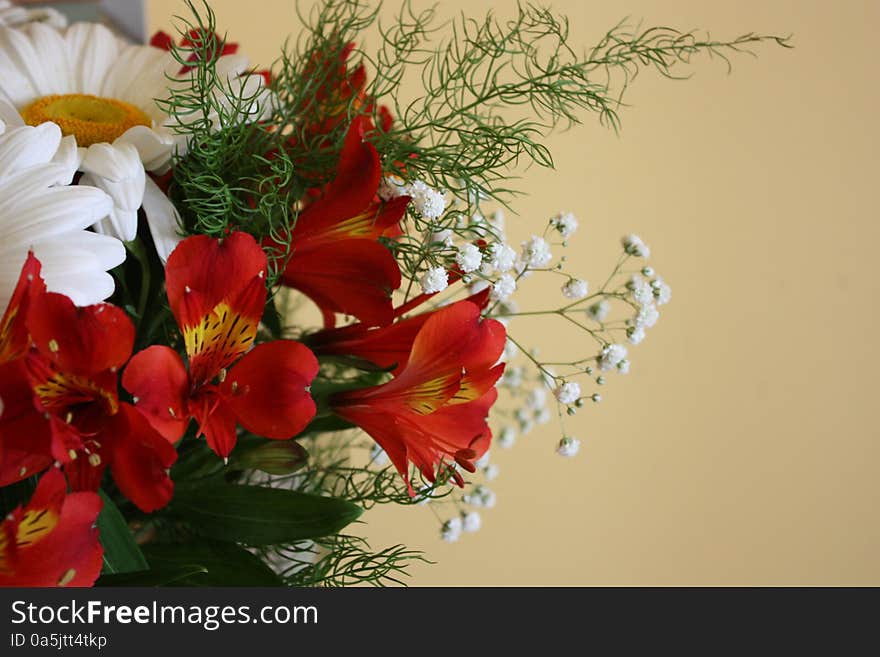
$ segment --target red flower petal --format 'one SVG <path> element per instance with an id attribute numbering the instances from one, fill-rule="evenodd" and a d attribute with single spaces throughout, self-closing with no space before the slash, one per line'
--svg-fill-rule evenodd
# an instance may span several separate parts
<path id="1" fill-rule="evenodd" d="M 171 499 L 173 492 L 173 483 L 168 474 L 169 469 L 178 457 L 175 448 L 149 424 L 145 417 L 131 405 L 123 403 L 113 423 L 108 427 L 107 432 L 112 434 L 107 441 L 111 446 L 109 457 L 113 478 L 122 493 L 144 512 L 151 512 L 166 505 Z"/>
<path id="2" fill-rule="evenodd" d="M 221 241 L 201 234 L 183 240 L 170 255 L 166 265 L 166 288 L 170 306 L 179 326 L 183 328 L 196 325 L 203 319 L 204 314 L 223 302 L 237 297 L 243 289 L 249 285 L 254 278 L 264 278 L 268 261 L 263 251 L 251 235 L 241 232 L 234 232 Z M 183 301 L 188 289 L 198 293 L 199 302 L 198 307 L 186 309 Z"/>
<path id="3" fill-rule="evenodd" d="M 236 425 L 236 417 L 234 411 L 220 396 L 214 386 L 205 386 L 197 398 L 190 401 L 190 412 L 199 424 L 200 432 L 204 435 L 209 446 L 217 455 L 224 459 L 228 457 L 237 442 Z"/>
<path id="4" fill-rule="evenodd" d="M 481 319 L 479 306 L 469 301 L 460 301 L 439 310 L 427 320 L 415 339 L 407 367 L 398 377 L 385 385 L 382 395 L 393 394 L 435 378 L 443 373 L 465 371 L 473 376 L 495 364 L 503 351 L 506 335 L 504 326 L 495 320 Z"/>
<path id="5" fill-rule="evenodd" d="M 18 281 L 0 323 L 0 363 L 8 361 L 21 355 L 25 352 L 28 346 L 28 332 L 25 320 L 30 302 L 33 297 L 45 292 L 45 285 L 40 275 L 41 265 L 31 252 L 29 252 Z"/>
<path id="6" fill-rule="evenodd" d="M 28 381 L 22 360 L 0 364 L 0 398 L 2 405 L 0 412 L 0 486 L 5 486 L 37 473 L 49 466 L 53 460 L 50 451 L 51 439 L 48 426 L 42 414 L 35 408 L 33 392 Z"/>
<path id="7" fill-rule="evenodd" d="M 136 407 L 159 433 L 172 443 L 180 439 L 185 432 L 189 419 L 187 408 L 187 399 L 189 391 L 189 377 L 183 362 L 177 352 L 166 346 L 154 345 L 136 354 L 130 361 L 123 374 L 122 381 L 124 388 L 136 398 Z"/>
<path id="8" fill-rule="evenodd" d="M 308 337 L 307 344 L 319 355 L 329 354 L 354 356 L 368 361 L 382 368 L 394 368 L 392 372 L 395 376 L 401 372 L 408 362 L 415 337 L 427 320 L 438 311 L 432 310 L 403 319 L 385 327 L 370 329 L 360 323 L 340 328 L 320 331 Z M 489 296 L 488 289 L 473 295 L 467 299 L 482 309 L 486 307 Z M 412 308 L 416 305 L 408 303 L 394 310 L 396 315 L 401 315 L 401 308 Z M 433 295 L 420 295 L 419 303 L 423 303 Z"/>
<path id="9" fill-rule="evenodd" d="M 389 324 L 393 316 L 393 308 L 390 296 L 392 291 L 400 287 L 401 277 L 397 263 L 389 250 L 377 242 L 366 240 L 346 240 L 327 244 L 303 253 L 294 253 L 283 275 L 283 283 L 297 289 L 310 298 L 323 310 L 352 315 L 368 326 Z"/>
<path id="10" fill-rule="evenodd" d="M 102 505 L 99 495 L 92 493 L 66 493 L 67 487 L 62 474 L 54 467 L 41 477 L 33 496 L 27 506 L 14 512 L 12 518 L 3 522 L 3 532 L 0 536 L 0 586 L 91 586 L 100 574 L 103 553 L 95 524 Z"/>
<path id="11" fill-rule="evenodd" d="M 255 434 L 269 438 L 280 439 L 290 438 L 302 431 L 315 415 L 316 407 L 308 391 L 308 387 L 318 372 L 318 362 L 310 350 L 300 343 L 286 340 L 279 340 L 259 345 L 242 358 L 229 372 L 221 387 L 221 393 L 243 427 Z"/>
<path id="12" fill-rule="evenodd" d="M 352 122 L 345 139 L 338 164 L 336 177 L 326 188 L 323 196 L 309 205 L 300 215 L 293 233 L 294 245 L 315 237 L 326 231 L 333 229 L 338 223 L 356 216 L 372 205 L 382 175 L 379 155 L 374 146 L 364 140 L 364 122 L 362 117 L 356 117 Z"/>
<path id="13" fill-rule="evenodd" d="M 87 376 L 121 367 L 129 359 L 134 341 L 134 326 L 123 310 L 110 304 L 99 304 L 78 308 L 68 297 L 54 293 L 47 293 L 33 298 L 27 319 L 27 325 L 34 343 L 41 354 L 66 374 Z"/>

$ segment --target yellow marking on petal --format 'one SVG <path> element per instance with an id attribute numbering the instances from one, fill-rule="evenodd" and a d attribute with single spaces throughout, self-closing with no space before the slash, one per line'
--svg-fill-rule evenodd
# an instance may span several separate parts
<path id="1" fill-rule="evenodd" d="M 66 571 L 58 581 L 58 586 L 61 587 L 65 586 L 73 580 L 76 575 L 76 570 L 72 568 Z"/>
<path id="2" fill-rule="evenodd" d="M 18 306 L 8 308 L 6 318 L 0 326 L 0 362 L 7 362 L 12 360 L 20 354 L 13 351 L 12 338 L 12 328 L 19 309 Z"/>
<path id="3" fill-rule="evenodd" d="M 88 460 L 89 464 L 93 467 L 99 467 L 102 461 L 100 455 L 96 454 L 97 453 L 93 453 L 89 455 Z"/>
<path id="4" fill-rule="evenodd" d="M 372 237 L 375 231 L 375 225 L 376 215 L 375 211 L 369 211 L 354 216 L 334 225 L 330 230 L 321 234 L 321 237 L 325 239 L 332 238 L 368 238 Z"/>
<path id="5" fill-rule="evenodd" d="M 76 460 L 78 455 L 77 454 L 75 450 L 71 449 L 68 451 L 68 455 L 71 460 Z"/>
<path id="6" fill-rule="evenodd" d="M 18 547 L 26 547 L 41 540 L 54 530 L 58 523 L 59 518 L 57 514 L 49 509 L 41 509 L 39 510 L 29 510 L 24 512 L 23 517 L 17 529 L 16 538 L 16 543 Z"/>
<path id="7" fill-rule="evenodd" d="M 132 127 L 139 125 L 150 127 L 152 123 L 149 117 L 136 106 L 116 99 L 83 94 L 66 94 L 64 95 L 50 95 L 37 99 L 21 110 L 21 115 L 28 125 L 36 126 L 48 121 L 56 123 L 61 129 L 63 136 L 75 136 L 78 147 L 87 147 L 97 143 L 108 143 L 112 142 Z"/>
<path id="8" fill-rule="evenodd" d="M 34 389 L 43 407 L 49 410 L 69 408 L 75 405 L 97 401 L 103 403 L 108 415 L 115 415 L 118 410 L 118 400 L 115 390 L 104 389 L 93 381 L 87 378 L 58 372 L 54 373 L 36 386 Z M 65 419 L 69 424 L 73 419 L 73 413 L 67 412 Z"/>
<path id="9" fill-rule="evenodd" d="M 5 526 L 0 526 L 0 573 L 9 573 L 11 570 L 8 564 L 9 560 L 10 540 L 9 542 L 7 530 Z"/>
<path id="10" fill-rule="evenodd" d="M 460 386 L 458 391 L 449 402 L 451 404 L 461 404 L 473 401 L 480 397 L 483 391 L 477 389 L 472 378 L 466 375 L 461 378 Z"/>
<path id="11" fill-rule="evenodd" d="M 429 380 L 407 390 L 404 402 L 415 412 L 424 415 L 432 413 L 447 403 L 450 399 L 450 388 L 458 383 L 460 374 L 453 373 Z"/>
<path id="12" fill-rule="evenodd" d="M 186 350 L 190 360 L 192 378 L 197 381 L 206 381 L 216 376 L 225 376 L 222 371 L 247 352 L 253 343 L 257 333 L 258 323 L 250 320 L 235 312 L 225 303 L 220 303 L 196 325 L 184 328 Z"/>

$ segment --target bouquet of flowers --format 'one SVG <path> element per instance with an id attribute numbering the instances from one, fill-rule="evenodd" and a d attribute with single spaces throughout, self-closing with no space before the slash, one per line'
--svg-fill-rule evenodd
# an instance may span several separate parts
<path id="1" fill-rule="evenodd" d="M 0 584 L 24 586 L 107 585 L 330 585 L 395 582 L 421 554 L 399 545 L 375 551 L 352 528 L 352 522 L 377 503 L 434 505 L 446 541 L 480 528 L 480 509 L 494 505 L 489 445 L 511 446 L 518 434 L 552 418 L 546 399 L 552 396 L 562 430 L 558 454 L 574 456 L 580 443 L 564 431 L 565 418 L 595 401 L 606 378 L 629 371 L 628 346 L 641 342 L 670 298 L 670 287 L 647 262 L 649 248 L 637 235 L 624 236 L 617 266 L 595 287 L 569 268 L 563 252 L 579 225 L 570 213 L 549 214 L 532 236 L 513 246 L 505 237 L 505 214 L 514 199 L 511 168 L 522 164 L 553 165 L 543 137 L 590 112 L 616 130 L 623 91 L 640 69 L 651 67 L 670 77 L 699 53 L 723 57 L 767 40 L 786 46 L 785 39 L 749 34 L 726 42 L 666 28 L 615 27 L 582 56 L 568 42 L 567 23 L 548 10 L 520 6 L 511 20 L 461 18 L 446 24 L 406 3 L 390 23 L 379 23 L 379 10 L 354 0 L 325 0 L 304 17 L 300 38 L 288 44 L 270 70 L 254 70 L 233 39 L 219 35 L 210 7 L 190 4 L 174 35 L 159 32 L 147 45 L 127 43 L 102 24 L 66 24 L 61 15 L 0 5 L 0 509 Z M 524 314 L 571 324 L 585 336 L 567 362 L 548 362 L 508 328 Z M 520 310 L 512 297 L 529 280 L 548 283 L 555 308 Z M 400 85 L 413 73 L 422 79 L 417 98 L 404 99 Z M 380 34 L 378 49 L 361 48 L 370 29 Z"/>

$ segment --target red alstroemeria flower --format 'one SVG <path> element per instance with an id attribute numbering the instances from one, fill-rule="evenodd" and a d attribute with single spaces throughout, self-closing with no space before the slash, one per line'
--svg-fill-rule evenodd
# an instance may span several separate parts
<path id="1" fill-rule="evenodd" d="M 29 346 L 29 336 L 25 320 L 32 297 L 45 293 L 45 285 L 40 275 L 40 263 L 30 253 L 23 267 L 18 282 L 0 323 L 0 420 L 0 487 L 13 483 L 47 468 L 53 461 L 50 451 L 51 435 L 45 419 L 37 413 L 34 404 L 34 393 L 27 375 L 24 358 Z"/>
<path id="2" fill-rule="evenodd" d="M 180 41 L 180 47 L 185 50 L 190 49 L 198 51 L 204 49 L 210 38 L 217 46 L 215 58 L 227 55 L 236 54 L 238 50 L 239 44 L 225 41 L 217 34 L 210 35 L 201 30 L 193 29 Z M 150 38 L 149 45 L 163 50 L 170 51 L 174 43 L 173 37 L 166 32 L 159 30 Z M 187 59 L 191 62 L 196 62 L 199 57 L 199 52 L 193 52 Z M 181 75 L 192 69 L 192 66 L 183 66 L 180 70 Z"/>
<path id="3" fill-rule="evenodd" d="M 29 503 L 12 511 L 0 525 L 0 586 L 37 587 L 72 586 L 91 586 L 100 574 L 103 554 L 95 523 L 102 506 L 101 498 L 94 492 L 67 493 L 67 486 L 63 475 L 58 469 L 52 468 L 41 477 Z"/>
<path id="4" fill-rule="evenodd" d="M 355 118 L 348 132 L 340 157 L 336 177 L 326 188 L 322 197 L 308 205 L 300 214 L 291 235 L 291 254 L 282 276 L 282 282 L 311 298 L 322 311 L 327 326 L 335 325 L 335 312 L 356 316 L 362 323 L 372 326 L 389 324 L 393 318 L 391 293 L 401 285 L 400 271 L 391 251 L 377 240 L 382 235 L 396 234 L 410 198 L 403 196 L 383 204 L 375 197 L 382 175 L 379 156 L 374 146 L 364 140 L 364 123 L 362 118 Z"/>
<path id="5" fill-rule="evenodd" d="M 123 310 L 105 303 L 79 308 L 66 296 L 47 292 L 39 276 L 39 264 L 31 254 L 24 266 L 21 280 L 26 283 L 27 312 L 21 316 L 22 304 L 17 309 L 14 332 L 21 334 L 19 322 L 23 322 L 31 345 L 25 353 L 0 365 L 0 390 L 4 403 L 0 424 L 0 486 L 17 481 L 47 467 L 53 460 L 62 463 L 74 490 L 98 490 L 104 469 L 109 467 L 120 490 L 142 510 L 149 512 L 166 505 L 174 488 L 167 471 L 176 458 L 176 452 L 131 405 L 121 402 L 118 396 L 118 373 L 130 356 L 134 339 L 134 327 Z"/>
<path id="6" fill-rule="evenodd" d="M 428 319 L 440 310 L 435 309 L 398 320 L 386 327 L 370 328 L 359 323 L 339 328 L 321 330 L 309 336 L 305 340 L 309 347 L 318 355 L 334 355 L 353 356 L 367 361 L 383 369 L 391 369 L 392 374 L 398 375 L 407 365 L 415 338 Z M 435 294 L 423 294 L 395 310 L 395 317 L 399 317 L 409 310 L 421 304 Z M 464 299 L 475 304 L 482 310 L 488 305 L 489 288 Z"/>
<path id="7" fill-rule="evenodd" d="M 331 401 L 333 409 L 339 416 L 361 427 L 382 446 L 398 471 L 405 478 L 411 495 L 413 490 L 408 474 L 408 463 L 412 462 L 429 481 L 434 481 L 437 472 L 449 458 L 469 472 L 476 470 L 473 463 L 487 451 L 492 436 L 485 419 L 497 396 L 494 384 L 503 372 L 504 364 L 496 364 L 503 350 L 506 334 L 503 325 L 492 319 L 481 319 L 479 306 L 469 301 L 460 301 L 438 311 L 427 319 L 415 338 L 407 364 L 394 379 L 382 385 L 338 394 Z M 461 475 L 454 471 L 456 483 L 463 485 Z"/>
<path id="8" fill-rule="evenodd" d="M 189 366 L 188 370 L 177 352 L 165 346 L 152 346 L 134 356 L 123 374 L 123 385 L 136 399 L 137 408 L 169 442 L 182 438 L 191 417 L 195 419 L 213 451 L 225 459 L 236 444 L 236 424 L 266 438 L 287 439 L 299 433 L 315 415 L 316 407 L 307 389 L 319 370 L 316 357 L 302 344 L 283 339 L 252 347 L 266 300 L 265 274 L 268 259 L 251 235 L 236 231 L 221 241 L 202 235 L 186 239 L 171 253 L 166 266 L 166 288 L 171 309 L 184 337 Z"/>
<path id="9" fill-rule="evenodd" d="M 341 50 L 336 61 L 327 58 L 321 59 L 320 55 L 316 53 L 305 67 L 304 78 L 315 78 L 323 80 L 315 92 L 313 98 L 297 113 L 304 116 L 313 111 L 312 103 L 318 106 L 316 114 L 321 118 L 305 127 L 306 133 L 312 135 L 330 133 L 347 119 L 351 111 L 363 116 L 367 135 L 376 129 L 372 116 L 376 111 L 380 129 L 384 132 L 389 132 L 393 121 L 392 115 L 386 106 L 375 107 L 375 99 L 366 94 L 367 78 L 366 69 L 363 62 L 350 71 L 348 61 L 355 47 L 355 43 L 347 43 Z"/>

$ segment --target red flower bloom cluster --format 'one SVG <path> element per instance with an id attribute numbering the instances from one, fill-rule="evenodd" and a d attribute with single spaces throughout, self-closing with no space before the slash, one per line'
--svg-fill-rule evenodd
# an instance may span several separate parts
<path id="1" fill-rule="evenodd" d="M 291 254 L 282 276 L 282 282 L 311 298 L 322 311 L 326 326 L 335 326 L 335 313 L 350 314 L 369 326 L 388 325 L 394 317 L 390 294 L 402 284 L 400 270 L 390 250 L 378 241 L 379 236 L 395 236 L 399 234 L 399 223 L 404 216 L 410 197 L 403 196 L 383 204 L 376 196 L 382 175 L 380 159 L 375 147 L 364 140 L 365 118 L 359 117 L 353 121 L 345 139 L 335 178 L 325 189 L 322 197 L 309 204 L 300 214 L 291 235 Z"/>
<path id="2" fill-rule="evenodd" d="M 99 541 L 95 523 L 102 506 L 100 496 L 91 492 L 67 493 L 67 486 L 63 474 L 53 467 L 42 476 L 29 503 L 12 511 L 0 525 L 0 586 L 91 586 L 101 572 L 103 551 Z"/>
<path id="3" fill-rule="evenodd" d="M 2 322 L 0 377 L 0 398 L 4 404 L 0 416 L 0 485 L 6 485 L 36 473 L 57 461 L 63 465 L 73 490 L 97 490 L 105 467 L 109 467 L 120 490 L 141 509 L 148 512 L 164 506 L 171 498 L 173 485 L 166 471 L 176 459 L 176 450 L 163 439 L 131 405 L 120 401 L 118 394 L 118 373 L 131 356 L 135 329 L 123 310 L 106 303 L 77 308 L 67 296 L 46 292 L 38 261 L 30 254 Z"/>
<path id="4" fill-rule="evenodd" d="M 266 438 L 287 439 L 300 432 L 314 416 L 317 409 L 307 389 L 319 370 L 316 357 L 303 345 L 294 341 L 278 340 L 252 348 L 266 300 L 265 275 L 268 261 L 261 247 L 247 233 L 235 232 L 221 241 L 202 235 L 186 239 L 171 253 L 166 266 L 166 289 L 171 309 L 184 338 L 189 369 L 175 350 L 156 344 L 135 355 L 124 374 L 123 385 L 136 399 L 137 408 L 170 443 L 181 439 L 191 418 L 195 419 L 213 451 L 225 459 L 236 444 L 236 424 Z"/>
<path id="5" fill-rule="evenodd" d="M 304 79 L 317 79 L 321 81 L 312 98 L 298 113 L 303 116 L 314 112 L 320 119 L 304 127 L 308 136 L 328 134 L 346 121 L 351 114 L 361 116 L 365 122 L 364 131 L 368 134 L 377 128 L 372 117 L 377 112 L 378 126 L 383 132 L 389 131 L 394 120 L 387 106 L 379 106 L 377 111 L 374 99 L 366 93 L 367 78 L 366 69 L 363 62 L 350 71 L 348 61 L 355 47 L 355 43 L 346 43 L 339 52 L 338 59 L 323 57 L 316 53 L 305 68 Z"/>
<path id="6" fill-rule="evenodd" d="M 350 343 L 352 350 L 376 362 L 397 365 L 395 378 L 382 385 L 338 394 L 330 402 L 338 415 L 362 428 L 382 446 L 397 469 L 407 482 L 410 494 L 414 494 L 408 475 L 408 463 L 412 462 L 427 480 L 432 482 L 448 457 L 470 473 L 475 470 L 474 462 L 486 452 L 492 437 L 485 418 L 498 395 L 494 385 L 503 372 L 505 365 L 497 363 L 503 350 L 506 334 L 503 325 L 492 319 L 481 319 L 479 306 L 471 301 L 464 300 L 423 316 L 407 320 L 382 330 L 389 339 L 389 350 L 383 350 L 368 333 L 360 346 Z M 402 357 L 408 337 L 414 328 L 418 328 L 406 357 Z M 461 475 L 453 470 L 455 481 L 463 486 Z"/>

